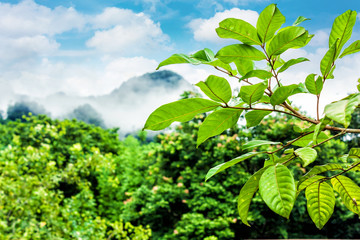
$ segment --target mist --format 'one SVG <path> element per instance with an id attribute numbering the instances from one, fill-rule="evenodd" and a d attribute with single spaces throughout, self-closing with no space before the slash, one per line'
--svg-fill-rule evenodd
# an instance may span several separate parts
<path id="1" fill-rule="evenodd" d="M 158 107 L 166 103 L 178 100 L 184 91 L 194 90 L 193 86 L 189 83 L 181 76 L 171 71 L 165 70 L 146 74 L 139 77 L 133 77 L 123 83 L 108 94 L 97 96 L 81 96 L 60 92 L 42 97 L 35 97 L 23 95 L 9 94 L 6 100 L 2 98 L 2 112 L 6 113 L 8 108 L 22 103 L 27 106 L 34 114 L 46 114 L 52 118 L 61 119 L 71 119 L 75 118 L 79 120 L 105 128 L 120 128 L 120 136 L 139 131 L 143 127 L 148 116 Z"/>

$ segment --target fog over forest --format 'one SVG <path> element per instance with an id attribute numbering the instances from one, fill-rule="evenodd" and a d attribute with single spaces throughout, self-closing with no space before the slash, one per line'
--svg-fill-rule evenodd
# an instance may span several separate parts
<path id="1" fill-rule="evenodd" d="M 62 119 L 67 118 L 71 119 L 74 118 L 106 128 L 119 127 L 121 135 L 137 131 L 142 128 L 147 118 L 151 112 L 161 105 L 169 102 L 178 100 L 183 92 L 187 90 L 194 90 L 194 87 L 181 76 L 169 70 L 164 70 L 145 74 L 139 77 L 134 77 L 125 82 L 108 94 L 99 96 L 89 96 L 85 97 L 72 95 L 60 92 L 40 98 L 23 95 L 18 95 L 8 96 L 7 100 L 6 108 L 1 109 L 5 118 L 10 111 L 9 119 L 19 117 L 16 115 L 20 112 L 29 110 L 34 114 L 46 114 L 54 118 Z"/>

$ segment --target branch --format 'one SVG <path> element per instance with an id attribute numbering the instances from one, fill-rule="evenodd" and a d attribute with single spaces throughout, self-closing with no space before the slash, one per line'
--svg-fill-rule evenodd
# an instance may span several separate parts
<path id="1" fill-rule="evenodd" d="M 319 106 L 320 98 L 320 94 L 316 95 L 317 97 L 317 106 L 316 110 L 317 114 L 317 121 L 319 121 L 320 120 L 319 115 Z"/>
<path id="2" fill-rule="evenodd" d="M 224 108 L 243 109 L 241 110 L 256 110 L 267 111 L 283 113 L 289 115 L 296 117 L 298 117 L 298 116 L 288 112 L 276 109 L 259 108 L 249 107 L 237 107 L 231 106 L 225 107 L 227 106 L 221 106 Z"/>
<path id="3" fill-rule="evenodd" d="M 275 153 L 283 149 L 284 149 L 289 146 L 296 141 L 307 135 L 308 135 L 314 132 L 315 131 L 309 131 L 311 132 L 303 133 L 298 137 L 286 143 L 285 145 L 278 149 L 272 152 L 267 152 L 265 153 L 271 154 Z"/>
<path id="4" fill-rule="evenodd" d="M 320 180 L 324 181 L 329 180 L 345 173 L 355 168 L 360 165 L 360 162 L 359 162 L 355 164 L 346 169 L 339 173 L 330 177 L 326 177 L 323 179 Z"/>
<path id="5" fill-rule="evenodd" d="M 337 134 L 321 142 L 317 144 L 312 146 L 312 148 L 314 148 L 324 143 L 333 139 L 346 133 L 345 130 L 347 129 L 344 129 L 344 130 Z"/>
<path id="6" fill-rule="evenodd" d="M 296 114 L 280 110 L 276 109 L 259 108 L 247 107 L 243 107 L 225 106 L 220 106 L 224 108 L 229 108 L 247 110 L 255 110 L 268 111 L 277 112 L 289 115 L 300 119 L 316 125 L 320 123 L 320 121 L 314 120 L 302 115 L 294 110 Z M 329 130 L 338 132 L 351 133 L 356 133 L 360 134 L 360 129 L 354 129 L 342 128 L 330 126 L 326 126 L 325 125 L 324 130 Z M 290 105 L 289 107 L 292 109 Z"/>

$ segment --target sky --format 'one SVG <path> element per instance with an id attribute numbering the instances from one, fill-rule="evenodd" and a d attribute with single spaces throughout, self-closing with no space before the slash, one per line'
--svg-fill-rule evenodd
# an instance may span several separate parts
<path id="1" fill-rule="evenodd" d="M 7 105 L 14 101 L 14 96 L 21 94 L 36 98 L 44 97 L 59 92 L 77 96 L 103 95 L 109 93 L 130 78 L 154 71 L 160 62 L 175 53 L 191 53 L 207 47 L 215 52 L 232 41 L 218 38 L 214 30 L 220 21 L 229 17 L 241 18 L 255 25 L 259 14 L 269 3 L 275 3 L 286 18 L 285 26 L 293 23 L 299 15 L 312 19 L 301 24 L 315 35 L 307 48 L 287 51 L 283 58 L 307 57 L 310 61 L 295 67 L 280 76 L 285 85 L 305 80 L 306 76 L 311 73 L 319 73 L 319 63 L 328 46 L 328 38 L 334 18 L 349 9 L 360 12 L 360 1 L 356 0 L 337 1 L 311 0 L 294 1 L 288 0 L 197 0 L 80 0 L 0 0 L 0 109 L 5 111 Z M 339 60 L 335 74 L 335 79 L 329 80 L 323 91 L 327 91 L 321 99 L 321 106 L 345 96 L 356 89 L 356 82 L 360 75 L 360 53 Z M 181 64 L 163 68 L 172 70 L 180 74 L 188 81 L 193 84 L 205 79 L 210 74 L 216 74 L 225 77 L 208 66 L 193 66 Z M 296 96 L 293 101 L 309 114 L 316 115 L 312 97 Z M 360 15 L 358 15 L 351 42 L 360 38 Z M 229 78 L 233 87 L 238 86 L 238 81 Z"/>

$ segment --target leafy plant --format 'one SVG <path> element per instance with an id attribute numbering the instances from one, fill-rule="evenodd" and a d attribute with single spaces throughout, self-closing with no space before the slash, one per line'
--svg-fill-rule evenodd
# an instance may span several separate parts
<path id="1" fill-rule="evenodd" d="M 125 192 L 137 187 L 141 172 L 139 169 L 144 165 L 144 160 L 139 155 L 146 150 L 130 137 L 123 142 L 119 141 L 116 129 L 106 130 L 74 120 L 52 120 L 45 116 L 31 116 L 14 122 L 8 121 L 0 126 L 0 239 L 57 239 L 138 239 L 145 240 L 151 238 L 151 229 L 147 226 L 136 226 L 122 220 L 119 215 L 124 205 L 123 201 L 127 199 Z M 131 183 L 126 183 L 124 179 L 128 179 L 130 174 L 132 178 Z M 148 147 L 153 148 L 150 143 Z"/>
<path id="2" fill-rule="evenodd" d="M 297 118 L 302 120 L 293 127 L 299 134 L 292 140 L 282 143 L 271 141 L 248 141 L 244 147 L 254 152 L 244 154 L 230 161 L 219 165 L 211 169 L 206 176 L 206 180 L 235 164 L 261 154 L 266 156 L 263 167 L 254 174 L 243 187 L 238 198 L 238 207 L 241 220 L 247 225 L 248 212 L 252 198 L 258 190 L 263 200 L 272 211 L 288 219 L 300 191 L 305 191 L 308 213 L 318 229 L 322 229 L 333 213 L 335 204 L 334 190 L 338 193 L 347 208 L 359 215 L 360 189 L 352 180 L 342 175 L 352 171 L 358 171 L 360 164 L 360 149 L 353 147 L 345 157 L 346 163 L 340 164 L 330 163 L 326 166 L 313 166 L 318 157 L 318 146 L 346 134 L 360 133 L 360 129 L 350 129 L 351 116 L 360 105 L 360 93 L 355 93 L 327 105 L 324 111 L 324 117 L 320 118 L 319 103 L 323 88 L 328 79 L 332 79 L 336 60 L 350 54 L 360 51 L 359 41 L 356 41 L 343 50 L 346 42 L 350 39 L 357 15 L 355 11 L 348 10 L 335 19 L 329 38 L 329 48 L 320 62 L 320 74 L 310 73 L 303 83 L 284 85 L 286 81 L 280 81 L 279 75 L 290 67 L 309 60 L 305 58 L 292 59 L 285 62 L 281 55 L 288 50 L 306 46 L 313 36 L 305 28 L 298 26 L 307 18 L 299 17 L 292 26 L 280 28 L 285 22 L 285 18 L 275 4 L 271 4 L 260 13 L 256 27 L 242 20 L 232 18 L 221 21 L 216 31 L 219 37 L 235 39 L 242 43 L 222 47 L 215 55 L 211 50 L 206 48 L 190 55 L 176 54 L 160 63 L 158 68 L 166 65 L 179 63 L 202 64 L 213 66 L 219 71 L 244 83 L 237 96 L 232 96 L 230 85 L 225 78 L 211 75 L 207 79 L 196 84 L 210 100 L 202 98 L 185 99 L 163 105 L 154 111 L 147 120 L 143 129 L 156 130 L 164 129 L 176 121 L 181 122 L 189 121 L 198 114 L 210 112 L 199 128 L 197 146 L 201 145 L 207 139 L 214 136 L 235 125 L 244 114 L 247 128 L 257 126 L 269 113 L 279 113 Z M 304 115 L 291 105 L 289 98 L 299 92 L 316 96 L 317 117 L 315 120 Z M 313 165 L 308 173 L 295 179 L 289 167 L 298 161 L 302 162 L 299 168 Z M 255 62 L 264 61 L 268 64 L 265 69 L 255 69 Z M 260 151 L 255 150 L 260 146 L 267 146 L 268 150 Z M 328 130 L 337 133 L 330 137 Z M 231 68 L 233 63 L 237 69 Z M 335 125 L 340 123 L 341 127 Z"/>

